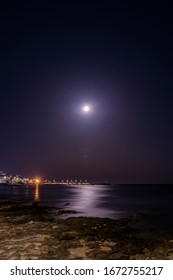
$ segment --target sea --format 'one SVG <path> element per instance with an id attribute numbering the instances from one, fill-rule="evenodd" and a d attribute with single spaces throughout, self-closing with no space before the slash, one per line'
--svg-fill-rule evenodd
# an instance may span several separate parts
<path id="1" fill-rule="evenodd" d="M 98 217 L 102 217 L 114 219 L 118 219 L 139 214 L 152 215 L 152 217 L 162 217 L 163 221 L 167 218 L 170 222 L 170 217 L 173 217 L 173 185 L 155 184 L 154 185 L 148 184 L 147 185 L 141 184 L 128 184 L 124 185 L 120 184 L 110 185 L 59 185 L 53 184 L 47 185 L 25 186 L 13 186 L 2 184 L 0 184 L 0 198 L 17 199 L 25 203 L 37 203 L 41 206 L 45 206 L 53 209 L 54 215 L 59 218 L 67 218 L 72 216 L 76 217 L 81 216 Z M 66 210 L 60 216 L 60 209 Z M 154 223 L 152 219 L 150 223 Z"/>

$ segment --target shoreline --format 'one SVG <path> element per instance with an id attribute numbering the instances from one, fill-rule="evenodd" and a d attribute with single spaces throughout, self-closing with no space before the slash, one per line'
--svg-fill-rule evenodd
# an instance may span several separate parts
<path id="1" fill-rule="evenodd" d="M 77 217 L 72 217 L 65 219 L 60 218 L 55 220 L 51 213 L 51 208 L 41 206 L 37 203 L 29 204 L 20 200 L 12 200 L 0 197 L 0 259 L 3 260 L 17 259 L 22 260 L 27 259 L 31 259 L 35 260 L 40 259 L 75 260 L 107 260 L 111 259 L 128 260 L 130 259 L 135 260 L 146 259 L 150 260 L 157 259 L 161 259 L 169 260 L 173 259 L 173 231 L 163 230 L 159 231 L 146 225 L 141 228 L 141 224 L 145 222 L 146 218 L 155 221 L 154 215 L 147 216 L 140 214 L 117 220 L 113 220 L 109 218 Z M 66 213 L 68 214 L 66 210 L 59 209 L 59 215 Z M 170 216 L 170 225 L 172 220 Z"/>

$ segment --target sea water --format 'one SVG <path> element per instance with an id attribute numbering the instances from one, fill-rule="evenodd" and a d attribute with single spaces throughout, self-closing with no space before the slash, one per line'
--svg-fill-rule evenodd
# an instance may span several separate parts
<path id="1" fill-rule="evenodd" d="M 105 217 L 117 219 L 131 215 L 142 213 L 143 214 L 161 215 L 165 217 L 168 217 L 173 214 L 173 185 L 140 185 L 135 184 L 127 185 L 56 185 L 54 184 L 50 185 L 28 186 L 13 186 L 0 184 L 0 197 L 6 197 L 9 199 L 19 199 L 23 201 L 32 203 L 35 202 L 43 206 L 47 206 L 54 209 L 54 215 L 59 217 L 59 210 L 62 209 L 67 211 L 60 217 L 78 216 Z"/>

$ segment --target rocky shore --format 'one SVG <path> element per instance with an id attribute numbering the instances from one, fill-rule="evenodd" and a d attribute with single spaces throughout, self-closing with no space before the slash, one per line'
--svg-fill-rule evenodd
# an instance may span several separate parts
<path id="1" fill-rule="evenodd" d="M 114 220 L 106 218 L 74 217 L 66 219 L 54 219 L 49 208 L 41 207 L 38 203 L 32 204 L 21 201 L 9 200 L 4 198 L 0 198 L 0 260 L 19 259 L 19 260 L 30 259 L 57 259 L 61 260 L 68 259 L 101 260 L 118 259 L 122 260 L 159 259 L 163 259 L 168 260 L 173 259 L 173 232 L 159 232 L 148 227 L 142 228 L 135 226 L 144 220 L 143 215 L 138 215 L 123 219 L 118 220 Z M 60 209 L 58 215 L 64 214 L 66 210 Z"/>

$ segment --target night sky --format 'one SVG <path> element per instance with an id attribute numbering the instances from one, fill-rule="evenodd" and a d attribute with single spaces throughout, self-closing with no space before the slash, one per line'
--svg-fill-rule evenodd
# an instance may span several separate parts
<path id="1" fill-rule="evenodd" d="M 173 183 L 173 9 L 165 3 L 149 5 L 135 4 L 116 4 L 120 1 L 79 1 L 65 1 L 64 5 L 59 4 L 53 5 L 49 4 L 38 6 L 26 3 L 21 6 L 14 3 L 1 7 L 0 16 L 0 170 L 30 177 L 39 176 L 45 179 L 84 179 L 101 181 L 108 180 L 115 183 Z M 82 107 L 86 104 L 90 105 L 89 113 L 82 112 Z"/>

